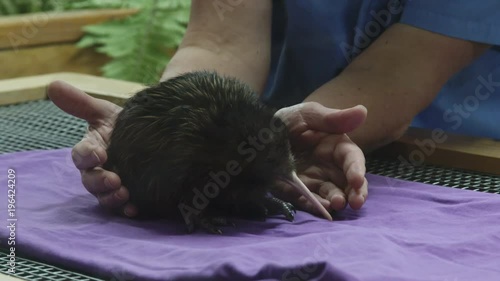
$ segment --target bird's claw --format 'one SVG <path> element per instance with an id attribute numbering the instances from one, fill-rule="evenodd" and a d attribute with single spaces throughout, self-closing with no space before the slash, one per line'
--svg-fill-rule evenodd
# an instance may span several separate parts
<path id="1" fill-rule="evenodd" d="M 218 216 L 206 216 L 202 216 L 196 217 L 189 221 L 186 225 L 188 233 L 193 233 L 196 228 L 200 228 L 210 233 L 215 234 L 221 234 L 224 232 L 218 227 L 225 226 L 230 226 L 234 227 L 235 225 L 233 222 L 224 217 Z"/>
<path id="2" fill-rule="evenodd" d="M 266 197 L 265 202 L 265 206 L 268 211 L 270 215 L 284 215 L 287 220 L 289 221 L 293 221 L 295 216 L 294 214 L 296 213 L 296 209 L 291 203 L 287 202 L 284 201 L 275 197 Z"/>

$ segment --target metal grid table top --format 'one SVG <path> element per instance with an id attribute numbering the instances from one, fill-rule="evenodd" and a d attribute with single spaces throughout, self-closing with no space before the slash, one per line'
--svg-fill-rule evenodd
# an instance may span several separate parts
<path id="1" fill-rule="evenodd" d="M 40 149 L 55 149 L 65 147 L 70 147 L 77 143 L 82 137 L 86 128 L 86 123 L 82 120 L 67 114 L 58 108 L 48 100 L 40 100 L 20 104 L 0 107 L 0 148 L 0 153 L 13 152 Z"/>
<path id="2" fill-rule="evenodd" d="M 81 140 L 86 128 L 86 122 L 63 112 L 47 99 L 0 107 L 0 153 L 6 153 L 30 150 L 51 149 L 57 149 L 72 146 Z M 426 165 L 411 167 L 401 168 L 398 162 L 393 160 L 367 157 L 367 172 L 393 178 L 464 189 L 500 194 L 500 176 L 490 175 L 479 173 Z M 68 270 L 23 258 L 17 257 L 17 273 L 13 276 L 27 280 L 102 280 L 73 272 Z M 8 274 L 7 258 L 4 253 L 1 259 L 0 272 Z"/>
<path id="3" fill-rule="evenodd" d="M 98 281 L 102 280 L 60 268 L 24 258 L 16 256 L 16 273 L 12 275 L 21 279 L 33 281 L 45 281 L 49 280 L 54 281 Z M 9 266 L 8 267 L 9 259 L 8 254 L 4 250 L 0 250 L 2 254 L 0 257 L 0 272 L 8 274 Z"/>

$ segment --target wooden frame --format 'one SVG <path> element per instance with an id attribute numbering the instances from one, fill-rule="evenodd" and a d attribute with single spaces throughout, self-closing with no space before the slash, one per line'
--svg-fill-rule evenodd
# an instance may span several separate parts
<path id="1" fill-rule="evenodd" d="M 144 85 L 137 83 L 106 78 L 84 74 L 72 73 L 55 73 L 51 74 L 33 76 L 10 79 L 0 80 L 0 105 L 16 104 L 22 102 L 44 99 L 47 99 L 46 88 L 51 82 L 58 80 L 64 81 L 76 87 L 97 98 L 108 100 L 119 105 L 123 104 L 125 100 L 139 90 L 145 87 Z"/>
<path id="2" fill-rule="evenodd" d="M 398 159 L 399 161 L 417 165 L 424 163 L 500 175 L 500 142 L 495 140 L 457 135 L 437 130 L 433 131 L 415 128 L 410 128 L 400 139 L 374 152 L 373 155 L 388 158 Z M 108 100 L 120 105 L 133 94 L 144 87 L 142 84 L 75 73 L 55 73 L 51 74 L 4 80 L 0 80 L 0 105 L 11 104 L 27 101 L 43 99 L 47 98 L 45 88 L 51 81 L 62 80 L 75 86 L 95 97 Z"/>
<path id="3" fill-rule="evenodd" d="M 403 136 L 398 140 L 374 152 L 374 156 L 396 159 L 404 164 L 415 165 L 420 165 L 424 163 L 436 165 L 480 172 L 496 175 L 500 175 L 500 141 L 491 139 L 474 137 L 455 134 L 438 130 L 433 131 L 419 128 L 409 128 Z"/>
<path id="4" fill-rule="evenodd" d="M 0 60 L 3 66 L 0 70 L 0 79 L 4 79 L 55 72 L 68 71 L 96 75 L 100 75 L 100 68 L 111 59 L 106 56 L 98 53 L 92 48 L 79 49 L 74 45 L 84 34 L 82 28 L 86 25 L 100 23 L 109 20 L 125 18 L 138 12 L 138 9 L 107 9 L 105 10 L 90 10 L 34 13 L 15 16 L 0 17 Z"/>

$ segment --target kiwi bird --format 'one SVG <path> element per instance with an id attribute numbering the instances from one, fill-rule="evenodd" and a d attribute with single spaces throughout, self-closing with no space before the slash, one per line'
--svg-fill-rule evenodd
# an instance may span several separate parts
<path id="1" fill-rule="evenodd" d="M 222 233 L 221 227 L 231 224 L 230 217 L 238 217 L 264 220 L 271 215 L 283 215 L 289 222 L 294 220 L 295 206 L 272 195 L 279 183 L 290 184 L 310 200 L 327 219 L 332 220 L 331 216 L 296 175 L 296 164 L 289 140 L 289 133 L 284 122 L 275 115 L 276 109 L 266 106 L 249 86 L 235 78 L 219 75 L 215 72 L 195 71 L 186 73 L 143 89 L 127 100 L 117 117 L 107 150 L 108 158 L 103 168 L 116 172 L 120 176 L 123 185 L 128 188 L 131 202 L 135 204 L 143 215 L 150 217 L 177 218 L 183 219 L 190 233 L 199 227 L 213 233 Z"/>

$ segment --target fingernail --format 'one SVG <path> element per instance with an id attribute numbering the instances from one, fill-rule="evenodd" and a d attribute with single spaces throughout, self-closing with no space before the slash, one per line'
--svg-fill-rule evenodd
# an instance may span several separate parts
<path id="1" fill-rule="evenodd" d="M 119 200 L 123 200 L 125 197 L 126 196 L 125 191 L 123 188 L 120 188 L 119 190 L 114 193 L 114 197 Z"/>
<path id="2" fill-rule="evenodd" d="M 73 161 L 76 165 L 77 167 L 81 162 L 82 164 L 82 159 L 83 159 L 81 155 L 78 153 L 74 151 L 72 151 L 72 155 Z"/>
<path id="3" fill-rule="evenodd" d="M 109 179 L 109 178 L 106 177 L 104 180 L 104 183 L 107 188 L 111 189 L 115 188 L 114 187 Z"/>
<path id="4" fill-rule="evenodd" d="M 348 200 L 347 202 L 346 198 L 343 198 L 343 201 L 342 210 L 346 208 L 348 204 Z"/>
<path id="5" fill-rule="evenodd" d="M 364 169 L 363 168 L 365 167 L 361 166 L 363 164 L 357 164 L 359 165 L 354 165 L 352 168 L 355 173 L 356 174 L 364 176 L 363 171 Z"/>
<path id="6" fill-rule="evenodd" d="M 358 108 L 365 109 L 366 111 L 366 107 L 363 105 L 359 104 L 353 107 L 354 108 Z"/>
<path id="7" fill-rule="evenodd" d="M 346 199 L 342 196 L 338 195 L 335 196 L 334 195 L 330 201 L 330 207 L 331 207 L 336 210 L 339 210 L 344 209 L 347 204 L 347 203 Z"/>
<path id="8" fill-rule="evenodd" d="M 72 157 L 74 161 L 77 165 L 81 163 L 85 157 L 87 157 L 93 153 L 95 158 L 99 161 L 100 161 L 99 157 L 96 155 L 92 147 L 84 147 L 83 149 L 78 152 L 77 152 L 74 150 L 72 150 Z"/>
<path id="9" fill-rule="evenodd" d="M 92 151 L 93 154 L 95 158 L 98 162 L 99 164 L 101 162 L 99 157 L 95 151 Z"/>
<path id="10" fill-rule="evenodd" d="M 136 208 L 130 205 L 127 205 L 124 209 L 124 214 L 129 217 L 133 217 L 136 216 L 137 212 Z"/>
<path id="11" fill-rule="evenodd" d="M 90 155 L 93 151 L 93 147 L 91 146 L 84 146 L 81 151 L 80 156 L 84 157 Z"/>
<path id="12" fill-rule="evenodd" d="M 363 203 L 365 200 L 362 194 L 360 194 L 353 189 L 349 192 L 349 198 L 348 196 L 350 203 L 353 200 L 361 200 Z"/>
<path id="13" fill-rule="evenodd" d="M 348 196 L 350 198 L 358 195 L 358 194 L 355 189 L 351 189 Z"/>

